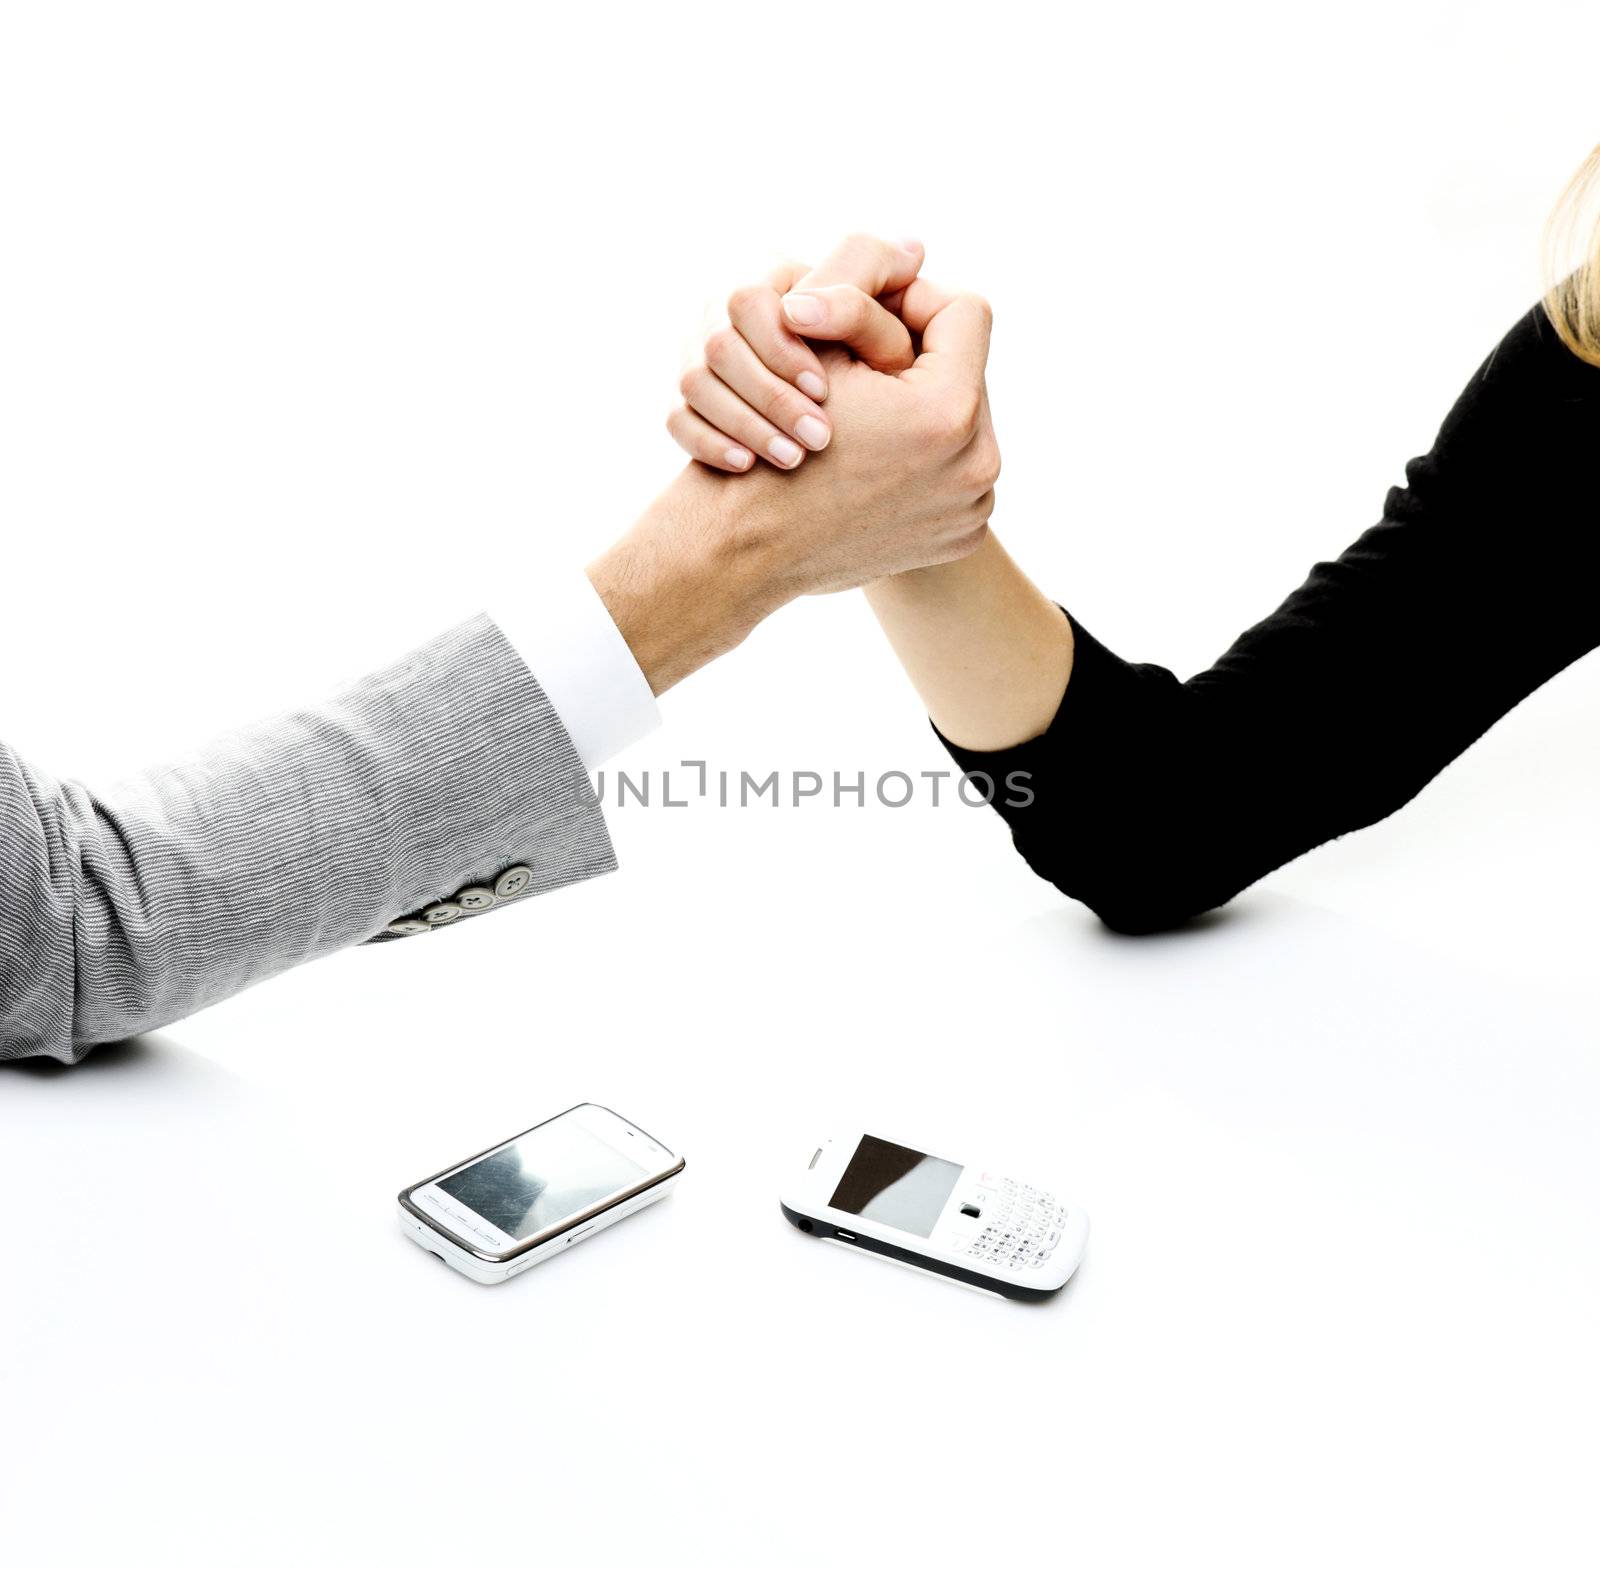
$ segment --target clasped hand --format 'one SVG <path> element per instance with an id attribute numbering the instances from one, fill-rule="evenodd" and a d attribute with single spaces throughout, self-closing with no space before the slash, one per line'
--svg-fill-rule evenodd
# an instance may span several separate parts
<path id="1" fill-rule="evenodd" d="M 786 264 L 761 283 L 736 290 L 728 301 L 728 322 L 708 337 L 703 358 L 683 374 L 680 387 L 684 402 L 669 415 L 668 430 L 689 455 L 707 468 L 764 486 L 769 526 L 780 530 L 788 548 L 779 553 L 797 593 L 846 589 L 893 573 L 955 560 L 976 550 L 986 534 L 1000 462 L 984 386 L 992 313 L 976 295 L 949 292 L 921 277 L 922 247 L 853 235 L 815 270 Z"/>
<path id="2" fill-rule="evenodd" d="M 589 576 L 654 691 L 660 693 L 737 644 L 765 617 L 800 595 L 838 591 L 965 558 L 985 540 L 1000 465 L 984 384 L 991 320 L 988 304 L 974 295 L 949 293 L 920 277 L 922 249 L 859 236 L 848 240 L 819 268 L 787 267 L 730 297 L 728 325 L 710 335 L 703 360 L 682 378 L 683 405 L 668 420 L 672 434 L 694 459 L 617 544 L 589 566 Z"/>

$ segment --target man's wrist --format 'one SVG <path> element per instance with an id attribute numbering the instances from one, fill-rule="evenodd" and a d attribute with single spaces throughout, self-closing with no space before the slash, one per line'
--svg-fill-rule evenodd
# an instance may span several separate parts
<path id="1" fill-rule="evenodd" d="M 737 646 L 759 622 L 795 595 L 773 569 L 745 515 L 760 499 L 754 488 L 740 489 L 740 481 L 691 464 L 650 506 L 631 531 L 588 567 L 588 576 L 657 696 L 713 659 Z"/>

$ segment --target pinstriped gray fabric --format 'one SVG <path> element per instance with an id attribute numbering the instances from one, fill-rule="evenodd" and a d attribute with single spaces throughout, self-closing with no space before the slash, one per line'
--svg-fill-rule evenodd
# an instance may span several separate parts
<path id="1" fill-rule="evenodd" d="M 388 921 L 523 862 L 535 871 L 530 895 L 612 870 L 616 864 L 602 815 L 565 730 L 533 676 L 492 621 L 479 615 L 349 687 L 330 701 L 236 731 L 177 763 L 148 771 L 101 793 L 47 776 L 0 743 L 0 1058 L 43 1055 L 76 1062 L 96 1043 L 120 1039 L 185 1016 L 289 967 L 379 935 Z M 397 941 L 449 941 L 435 932 Z"/>

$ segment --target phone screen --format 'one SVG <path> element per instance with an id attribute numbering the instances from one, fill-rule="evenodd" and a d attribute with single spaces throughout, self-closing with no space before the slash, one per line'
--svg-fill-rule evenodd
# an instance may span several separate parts
<path id="1" fill-rule="evenodd" d="M 929 1237 L 964 1168 L 957 1164 L 864 1134 L 852 1156 L 830 1201 L 830 1206 L 922 1237 Z"/>
<path id="2" fill-rule="evenodd" d="M 638 1183 L 649 1174 L 647 1167 L 623 1155 L 573 1118 L 562 1116 L 542 1125 L 457 1172 L 438 1181 L 439 1188 L 519 1242 Z"/>

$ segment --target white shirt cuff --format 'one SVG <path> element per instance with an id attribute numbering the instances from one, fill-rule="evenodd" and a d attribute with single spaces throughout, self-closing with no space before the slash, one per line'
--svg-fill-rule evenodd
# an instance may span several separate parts
<path id="1" fill-rule="evenodd" d="M 582 571 L 575 571 L 543 586 L 507 616 L 490 613 L 540 684 L 562 722 L 585 768 L 593 770 L 660 724 L 659 710 L 646 678 L 597 592 Z"/>

